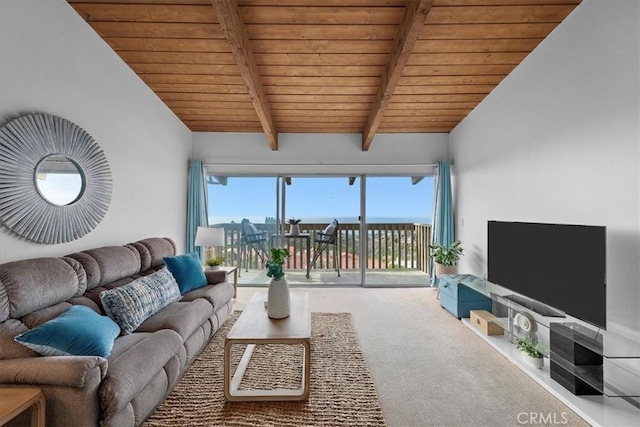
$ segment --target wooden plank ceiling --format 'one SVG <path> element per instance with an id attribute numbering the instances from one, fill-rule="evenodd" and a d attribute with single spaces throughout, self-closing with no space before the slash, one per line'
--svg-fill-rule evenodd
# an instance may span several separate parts
<path id="1" fill-rule="evenodd" d="M 277 133 L 303 132 L 322 133 L 362 133 L 363 151 L 368 149 L 376 133 L 449 132 L 501 82 L 582 0 L 177 0 L 68 0 L 71 5 L 192 131 L 241 132 L 265 132 L 272 149 L 277 150 Z"/>

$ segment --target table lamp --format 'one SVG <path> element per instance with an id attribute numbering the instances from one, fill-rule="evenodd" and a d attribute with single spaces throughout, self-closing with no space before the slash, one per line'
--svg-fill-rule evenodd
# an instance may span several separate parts
<path id="1" fill-rule="evenodd" d="M 225 242 L 225 232 L 223 228 L 205 227 L 198 227 L 196 234 L 195 242 L 195 246 L 210 247 L 220 247 L 224 246 Z M 206 249 L 205 252 L 205 260 L 209 257 L 206 254 Z"/>

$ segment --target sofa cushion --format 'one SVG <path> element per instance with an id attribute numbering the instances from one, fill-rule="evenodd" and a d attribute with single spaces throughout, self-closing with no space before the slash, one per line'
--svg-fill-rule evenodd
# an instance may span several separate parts
<path id="1" fill-rule="evenodd" d="M 192 301 L 201 298 L 207 300 L 213 307 L 214 312 L 224 305 L 233 298 L 234 292 L 234 286 L 226 282 L 222 282 L 214 285 L 208 285 L 204 287 L 196 289 L 187 293 L 182 296 L 182 302 Z"/>
<path id="2" fill-rule="evenodd" d="M 33 329 L 42 324 L 59 316 L 63 313 L 67 311 L 72 305 L 68 302 L 62 302 L 33 312 L 27 315 L 20 319 L 29 329 Z"/>
<path id="3" fill-rule="evenodd" d="M 176 254 L 176 246 L 172 239 L 164 237 L 166 238 L 148 238 L 127 245 L 136 249 L 140 253 L 142 267 L 141 271 L 152 269 L 156 270 L 164 265 L 163 257 L 168 256 L 172 256 Z"/>
<path id="4" fill-rule="evenodd" d="M 0 270 L 0 322 L 10 318 L 18 319 L 32 312 L 67 300 L 79 294 L 86 286 L 78 276 L 76 269 L 77 265 L 73 266 L 61 258 L 39 258 L 5 263 Z"/>
<path id="5" fill-rule="evenodd" d="M 337 227 L 338 227 L 338 223 L 336 219 L 334 219 L 331 223 L 327 225 L 318 238 L 323 241 L 328 240 L 332 240 Z"/>
<path id="6" fill-rule="evenodd" d="M 170 257 L 164 257 L 163 259 L 168 269 L 176 280 L 182 294 L 198 288 L 207 285 L 207 280 L 202 267 L 202 263 L 196 251 L 191 253 Z"/>
<path id="7" fill-rule="evenodd" d="M 104 312 L 102 311 L 100 306 L 94 301 L 86 296 L 80 296 L 72 298 L 67 302 L 73 305 L 81 305 L 86 306 L 92 309 L 97 313 L 100 314 L 104 314 Z M 98 300 L 99 302 L 99 297 Z"/>
<path id="8" fill-rule="evenodd" d="M 140 254 L 132 248 L 124 246 L 109 246 L 88 250 L 80 253 L 68 255 L 70 257 L 76 259 L 83 265 L 87 275 L 87 289 L 92 289 L 98 286 L 113 282 L 122 278 L 131 276 L 140 272 L 141 268 Z"/>
<path id="9" fill-rule="evenodd" d="M 15 319 L 10 319 L 0 323 L 0 360 L 35 357 L 39 356 L 36 352 L 15 341 L 15 336 L 26 332 L 30 329 L 25 324 Z"/>
<path id="10" fill-rule="evenodd" d="M 135 333 L 130 336 L 117 338 L 113 354 L 108 359 L 108 370 L 99 392 L 103 410 L 102 419 L 102 425 L 111 425 L 111 419 L 122 409 L 156 376 L 158 372 L 162 371 L 167 363 L 180 353 L 182 346 L 182 341 L 176 332 L 169 330 L 163 330 L 150 334 Z M 143 334 L 143 339 L 138 338 Z"/>
<path id="11" fill-rule="evenodd" d="M 179 301 L 181 297 L 179 289 L 174 277 L 164 268 L 154 273 L 140 278 L 123 286 L 101 292 L 100 297 L 103 307 L 108 316 L 115 320 L 122 330 L 122 334 L 128 334 L 136 330 L 141 323 L 164 307 L 174 302 Z"/>
<path id="12" fill-rule="evenodd" d="M 120 334 L 120 329 L 116 323 L 108 317 L 99 315 L 90 308 L 83 306 L 71 306 L 68 310 L 55 318 L 46 322 L 35 328 L 16 336 L 15 340 L 34 351 L 46 356 L 94 356 L 107 357 L 111 352 L 115 338 Z"/>
<path id="13" fill-rule="evenodd" d="M 250 223 L 246 223 L 248 240 L 249 242 L 258 241 L 262 239 L 262 236 L 255 226 L 255 225 L 249 222 Z"/>
<path id="14" fill-rule="evenodd" d="M 170 329 L 176 331 L 181 337 L 183 342 L 193 334 L 202 324 L 206 323 L 213 313 L 211 305 L 206 301 L 201 299 L 190 302 L 181 302 L 172 304 L 164 308 L 143 322 L 136 331 L 139 332 L 153 332 L 164 329 Z"/>

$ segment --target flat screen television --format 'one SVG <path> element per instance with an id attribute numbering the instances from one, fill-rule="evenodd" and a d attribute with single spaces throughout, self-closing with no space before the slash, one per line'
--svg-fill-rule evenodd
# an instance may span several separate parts
<path id="1" fill-rule="evenodd" d="M 515 222 L 488 221 L 488 280 L 517 293 L 557 309 L 600 328 L 606 329 L 606 228 L 602 226 L 573 225 Z"/>

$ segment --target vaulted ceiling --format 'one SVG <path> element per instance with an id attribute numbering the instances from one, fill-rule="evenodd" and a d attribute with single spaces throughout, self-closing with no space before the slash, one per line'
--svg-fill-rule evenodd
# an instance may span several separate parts
<path id="1" fill-rule="evenodd" d="M 476 106 L 579 4 L 580 0 L 134 0 L 69 0 L 70 4 L 114 50 L 192 131 L 241 132 L 265 132 L 272 149 L 277 150 L 279 132 L 362 133 L 362 150 L 368 150 L 376 133 L 449 132 Z"/>

